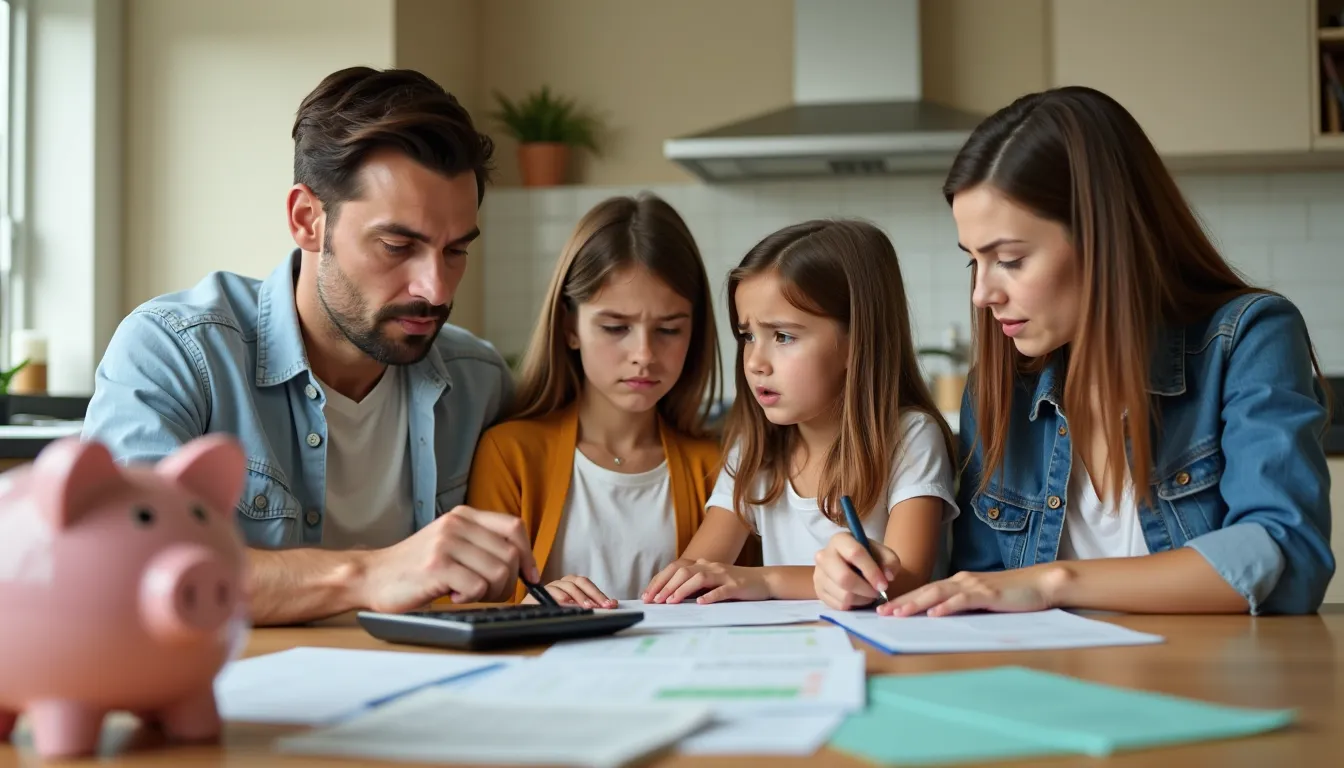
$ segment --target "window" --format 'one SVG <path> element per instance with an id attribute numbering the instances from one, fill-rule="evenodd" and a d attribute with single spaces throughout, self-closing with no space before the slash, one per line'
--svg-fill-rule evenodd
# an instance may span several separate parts
<path id="1" fill-rule="evenodd" d="M 16 287 L 23 284 L 18 278 L 22 268 L 16 270 L 14 212 L 15 189 L 12 182 L 23 177 L 22 171 L 14 173 L 15 158 L 23 159 L 24 154 L 16 144 L 22 138 L 22 130 L 14 130 L 18 121 L 12 118 L 23 114 L 24 110 L 15 108 L 14 100 L 24 96 L 24 89 L 14 87 L 14 73 L 23 71 L 22 62 L 17 61 L 16 53 L 25 50 L 21 40 L 17 39 L 18 26 L 13 23 L 16 10 L 10 0 L 0 0 L 0 365 L 5 369 L 11 366 L 10 355 L 11 331 L 22 319 L 16 315 L 22 310 L 22 303 L 11 300 L 18 294 Z"/>

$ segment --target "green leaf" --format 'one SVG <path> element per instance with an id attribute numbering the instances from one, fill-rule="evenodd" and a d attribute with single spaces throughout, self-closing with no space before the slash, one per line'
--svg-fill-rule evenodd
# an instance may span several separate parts
<path id="1" fill-rule="evenodd" d="M 7 371 L 0 372 L 0 394 L 7 393 L 10 382 L 16 374 L 29 364 L 29 360 L 25 359 Z"/>
<path id="2" fill-rule="evenodd" d="M 515 101 L 496 91 L 492 92 L 498 107 L 490 116 L 498 121 L 507 133 L 521 143 L 540 142 L 557 142 L 588 149 L 595 153 L 599 151 L 599 122 L 596 117 L 580 109 L 574 100 L 555 95 L 547 84 Z"/>

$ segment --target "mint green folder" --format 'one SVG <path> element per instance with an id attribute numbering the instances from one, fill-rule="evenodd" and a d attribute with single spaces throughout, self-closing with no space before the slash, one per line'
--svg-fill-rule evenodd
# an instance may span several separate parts
<path id="1" fill-rule="evenodd" d="M 931 764 L 1070 753 L 1103 756 L 1116 752 L 1257 734 L 1285 727 L 1296 719 L 1293 710 L 1259 710 L 1208 704 L 1194 700 L 1083 681 L 1076 678 L 1019 667 L 1002 667 L 945 673 L 872 677 L 869 682 L 869 710 L 846 721 L 832 739 L 832 746 L 886 764 Z"/>
<path id="2" fill-rule="evenodd" d="M 848 717 L 832 735 L 829 747 L 881 765 L 921 766 L 966 763 L 979 765 L 993 760 L 1030 758 L 1071 754 L 1069 750 L 1059 749 L 1034 741 L 987 729 L 968 728 L 957 722 L 921 713 L 873 699 L 866 710 Z"/>

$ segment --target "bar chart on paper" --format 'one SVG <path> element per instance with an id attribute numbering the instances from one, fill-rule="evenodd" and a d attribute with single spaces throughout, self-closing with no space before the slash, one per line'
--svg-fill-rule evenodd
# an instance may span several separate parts
<path id="1" fill-rule="evenodd" d="M 484 700 L 523 700 L 539 703 L 562 703 L 580 700 L 600 700 L 605 702 L 705 704 L 721 719 L 736 719 L 765 714 L 804 714 L 853 712 L 864 707 L 864 655 L 851 650 L 840 656 L 782 656 L 755 658 L 622 658 L 542 657 L 498 672 L 450 684 L 452 690 Z"/>
<path id="2" fill-rule="evenodd" d="M 848 636 L 839 626 L 778 626 L 719 627 L 695 629 L 642 631 L 636 628 L 612 637 L 565 641 L 555 644 L 542 655 L 547 658 L 563 657 L 576 658 L 675 658 L 708 657 L 821 656 L 842 655 L 854 651 Z"/>

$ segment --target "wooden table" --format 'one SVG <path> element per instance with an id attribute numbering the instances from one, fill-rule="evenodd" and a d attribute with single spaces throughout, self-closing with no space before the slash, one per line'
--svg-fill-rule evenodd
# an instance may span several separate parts
<path id="1" fill-rule="evenodd" d="M 868 674 L 927 672 L 1013 664 L 1072 675 L 1084 679 L 1233 705 L 1300 709 L 1299 723 L 1291 729 L 1257 737 L 1123 754 L 1106 760 L 1068 757 L 1029 762 L 994 763 L 998 766 L 1170 766 L 1215 768 L 1344 765 L 1344 610 L 1329 606 L 1322 614 L 1308 617 L 1222 617 L 1100 616 L 1130 628 L 1164 635 L 1168 641 L 1161 645 L 1064 651 L 950 655 L 888 656 L 856 642 L 867 654 Z M 110 719 L 104 730 L 99 766 L 281 766 L 296 768 L 335 765 L 393 765 L 341 759 L 281 756 L 268 750 L 272 738 L 299 729 L 229 724 L 219 746 L 167 746 L 156 733 L 137 727 L 130 718 Z M 390 648 L 361 631 L 348 616 L 310 627 L 254 630 L 246 654 L 259 655 L 302 645 L 348 648 Z M 864 762 L 824 749 L 810 759 L 738 759 L 669 757 L 658 762 L 659 766 L 796 764 L 866 766 Z M 0 745 L 0 766 L 27 766 L 39 763 L 21 735 L 19 749 Z M 439 651 L 397 646 L 401 650 L 430 653 Z"/>

